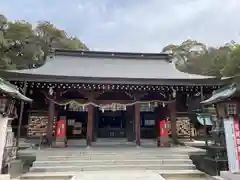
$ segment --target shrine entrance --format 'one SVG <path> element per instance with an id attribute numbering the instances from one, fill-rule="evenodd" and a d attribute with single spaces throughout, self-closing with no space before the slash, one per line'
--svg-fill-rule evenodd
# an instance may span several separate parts
<path id="1" fill-rule="evenodd" d="M 95 121 L 94 126 L 95 130 L 94 130 L 97 135 L 97 138 L 117 138 L 126 139 L 129 135 L 128 130 L 132 132 L 134 135 L 134 131 L 133 127 L 129 128 L 128 124 L 133 121 L 134 116 L 132 115 L 135 112 L 130 110 L 132 109 L 124 105 L 134 100 L 133 99 L 129 94 L 120 91 L 116 92 L 108 91 L 103 93 L 98 96 L 97 101 L 102 102 L 102 105 L 100 102 L 100 107 L 96 109 L 94 121 Z"/>
<path id="2" fill-rule="evenodd" d="M 66 134 L 68 139 L 85 139 L 86 137 L 87 119 L 87 112 L 76 112 L 68 111 L 67 114 L 67 125 Z"/>
<path id="3" fill-rule="evenodd" d="M 98 137 L 101 138 L 110 138 L 108 137 L 115 138 L 124 138 L 126 135 L 125 126 L 126 128 L 126 112 L 124 111 L 104 111 L 106 112 L 99 111 L 99 124 L 98 129 L 99 127 Z"/>

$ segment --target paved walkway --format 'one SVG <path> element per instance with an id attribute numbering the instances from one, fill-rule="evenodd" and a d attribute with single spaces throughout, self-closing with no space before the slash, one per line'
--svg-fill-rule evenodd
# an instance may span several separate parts
<path id="1" fill-rule="evenodd" d="M 71 173 L 72 172 L 64 173 L 31 173 L 25 174 L 29 177 L 39 177 L 44 176 L 46 180 L 47 180 L 46 177 L 49 177 L 49 179 L 53 179 L 50 177 L 66 177 L 66 180 L 69 180 L 72 175 L 73 179 L 72 180 L 118 180 L 164 180 L 164 179 L 158 172 L 148 171 L 96 171 L 94 172 L 81 172 L 75 173 L 77 172 Z M 64 178 L 60 178 L 58 179 L 65 180 L 65 178 Z"/>
<path id="2" fill-rule="evenodd" d="M 238 173 L 234 174 L 228 171 L 222 171 L 221 173 L 221 177 L 225 179 L 226 180 L 240 180 L 240 173 Z"/>

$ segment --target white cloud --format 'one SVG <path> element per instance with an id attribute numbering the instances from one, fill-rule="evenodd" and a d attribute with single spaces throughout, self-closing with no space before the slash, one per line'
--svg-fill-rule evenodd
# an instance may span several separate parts
<path id="1" fill-rule="evenodd" d="M 36 0 L 38 6 L 26 3 L 31 0 L 21 0 L 26 4 L 21 9 L 18 5 L 18 11 L 13 10 L 11 3 L 7 3 L 7 0 L 0 1 L 0 10 L 7 14 L 11 18 L 20 18 L 33 22 L 40 19 L 45 19 L 50 20 L 58 26 L 67 30 L 70 34 L 79 36 L 91 49 L 100 50 L 129 51 L 158 52 L 165 46 L 172 43 L 179 43 L 189 38 L 198 40 L 211 45 L 218 45 L 223 44 L 232 40 L 238 41 L 240 33 L 240 25 L 239 21 L 240 11 L 240 0 L 121 0 L 117 1 L 109 0 L 72 0 L 70 4 L 65 1 L 55 0 L 50 4 L 45 0 Z"/>
<path id="2" fill-rule="evenodd" d="M 176 1 L 170 0 L 166 1 L 152 0 L 148 0 L 136 5 L 127 7 L 111 12 L 111 21 L 98 21 L 92 28 L 97 32 L 92 37 L 89 42 L 94 49 L 95 39 L 100 39 L 95 49 L 106 50 L 138 51 L 155 52 L 159 52 L 165 45 L 173 43 L 179 43 L 189 38 L 196 39 L 204 42 L 210 45 L 216 45 L 223 44 L 233 39 L 235 40 L 239 40 L 239 34 L 240 24 L 236 23 L 238 21 L 237 18 L 240 14 L 240 1 L 236 0 L 210 0 L 180 0 Z"/>

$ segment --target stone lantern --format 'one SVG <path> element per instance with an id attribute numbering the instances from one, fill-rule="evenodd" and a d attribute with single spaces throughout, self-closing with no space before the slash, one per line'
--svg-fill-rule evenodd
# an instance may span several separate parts
<path id="1" fill-rule="evenodd" d="M 11 126 L 12 120 L 16 119 L 17 117 L 17 112 L 15 104 L 17 100 L 19 100 L 27 102 L 31 102 L 32 100 L 22 95 L 16 87 L 4 80 L 0 78 L 0 171 L 1 169 L 0 175 L 0 179 L 6 179 L 11 177 L 4 175 L 3 177 L 2 172 L 4 168 L 8 167 L 9 163 L 16 158 L 17 147 L 16 146 L 16 142 L 13 131 Z"/>

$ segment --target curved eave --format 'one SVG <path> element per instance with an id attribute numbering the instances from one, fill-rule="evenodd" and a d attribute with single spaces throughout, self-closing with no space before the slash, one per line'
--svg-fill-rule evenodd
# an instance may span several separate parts
<path id="1" fill-rule="evenodd" d="M 163 79 L 135 78 L 115 78 L 93 77 L 89 77 L 67 76 L 58 76 L 48 75 L 30 74 L 15 72 L 1 71 L 0 75 L 6 79 L 12 81 L 21 81 L 38 82 L 65 83 L 83 83 L 104 84 L 126 84 L 147 85 L 222 85 L 223 83 L 222 79 L 216 78 L 194 79 Z"/>
<path id="2" fill-rule="evenodd" d="M 231 97 L 237 92 L 237 88 L 235 87 L 233 88 L 228 88 L 223 90 L 219 92 L 213 93 L 213 94 L 210 98 L 206 100 L 201 102 L 203 104 L 204 104 L 208 105 L 217 103 L 225 100 Z M 219 90 L 221 90 L 220 88 Z"/>
<path id="3" fill-rule="evenodd" d="M 198 122 L 202 125 L 213 126 L 213 123 L 210 116 L 204 116 L 200 114 L 197 114 L 197 118 Z"/>
<path id="4" fill-rule="evenodd" d="M 20 92 L 16 87 L 2 79 L 1 77 L 0 80 L 0 91 L 4 94 L 11 97 L 27 102 L 32 102 L 32 99 L 31 99 L 20 93 Z"/>

